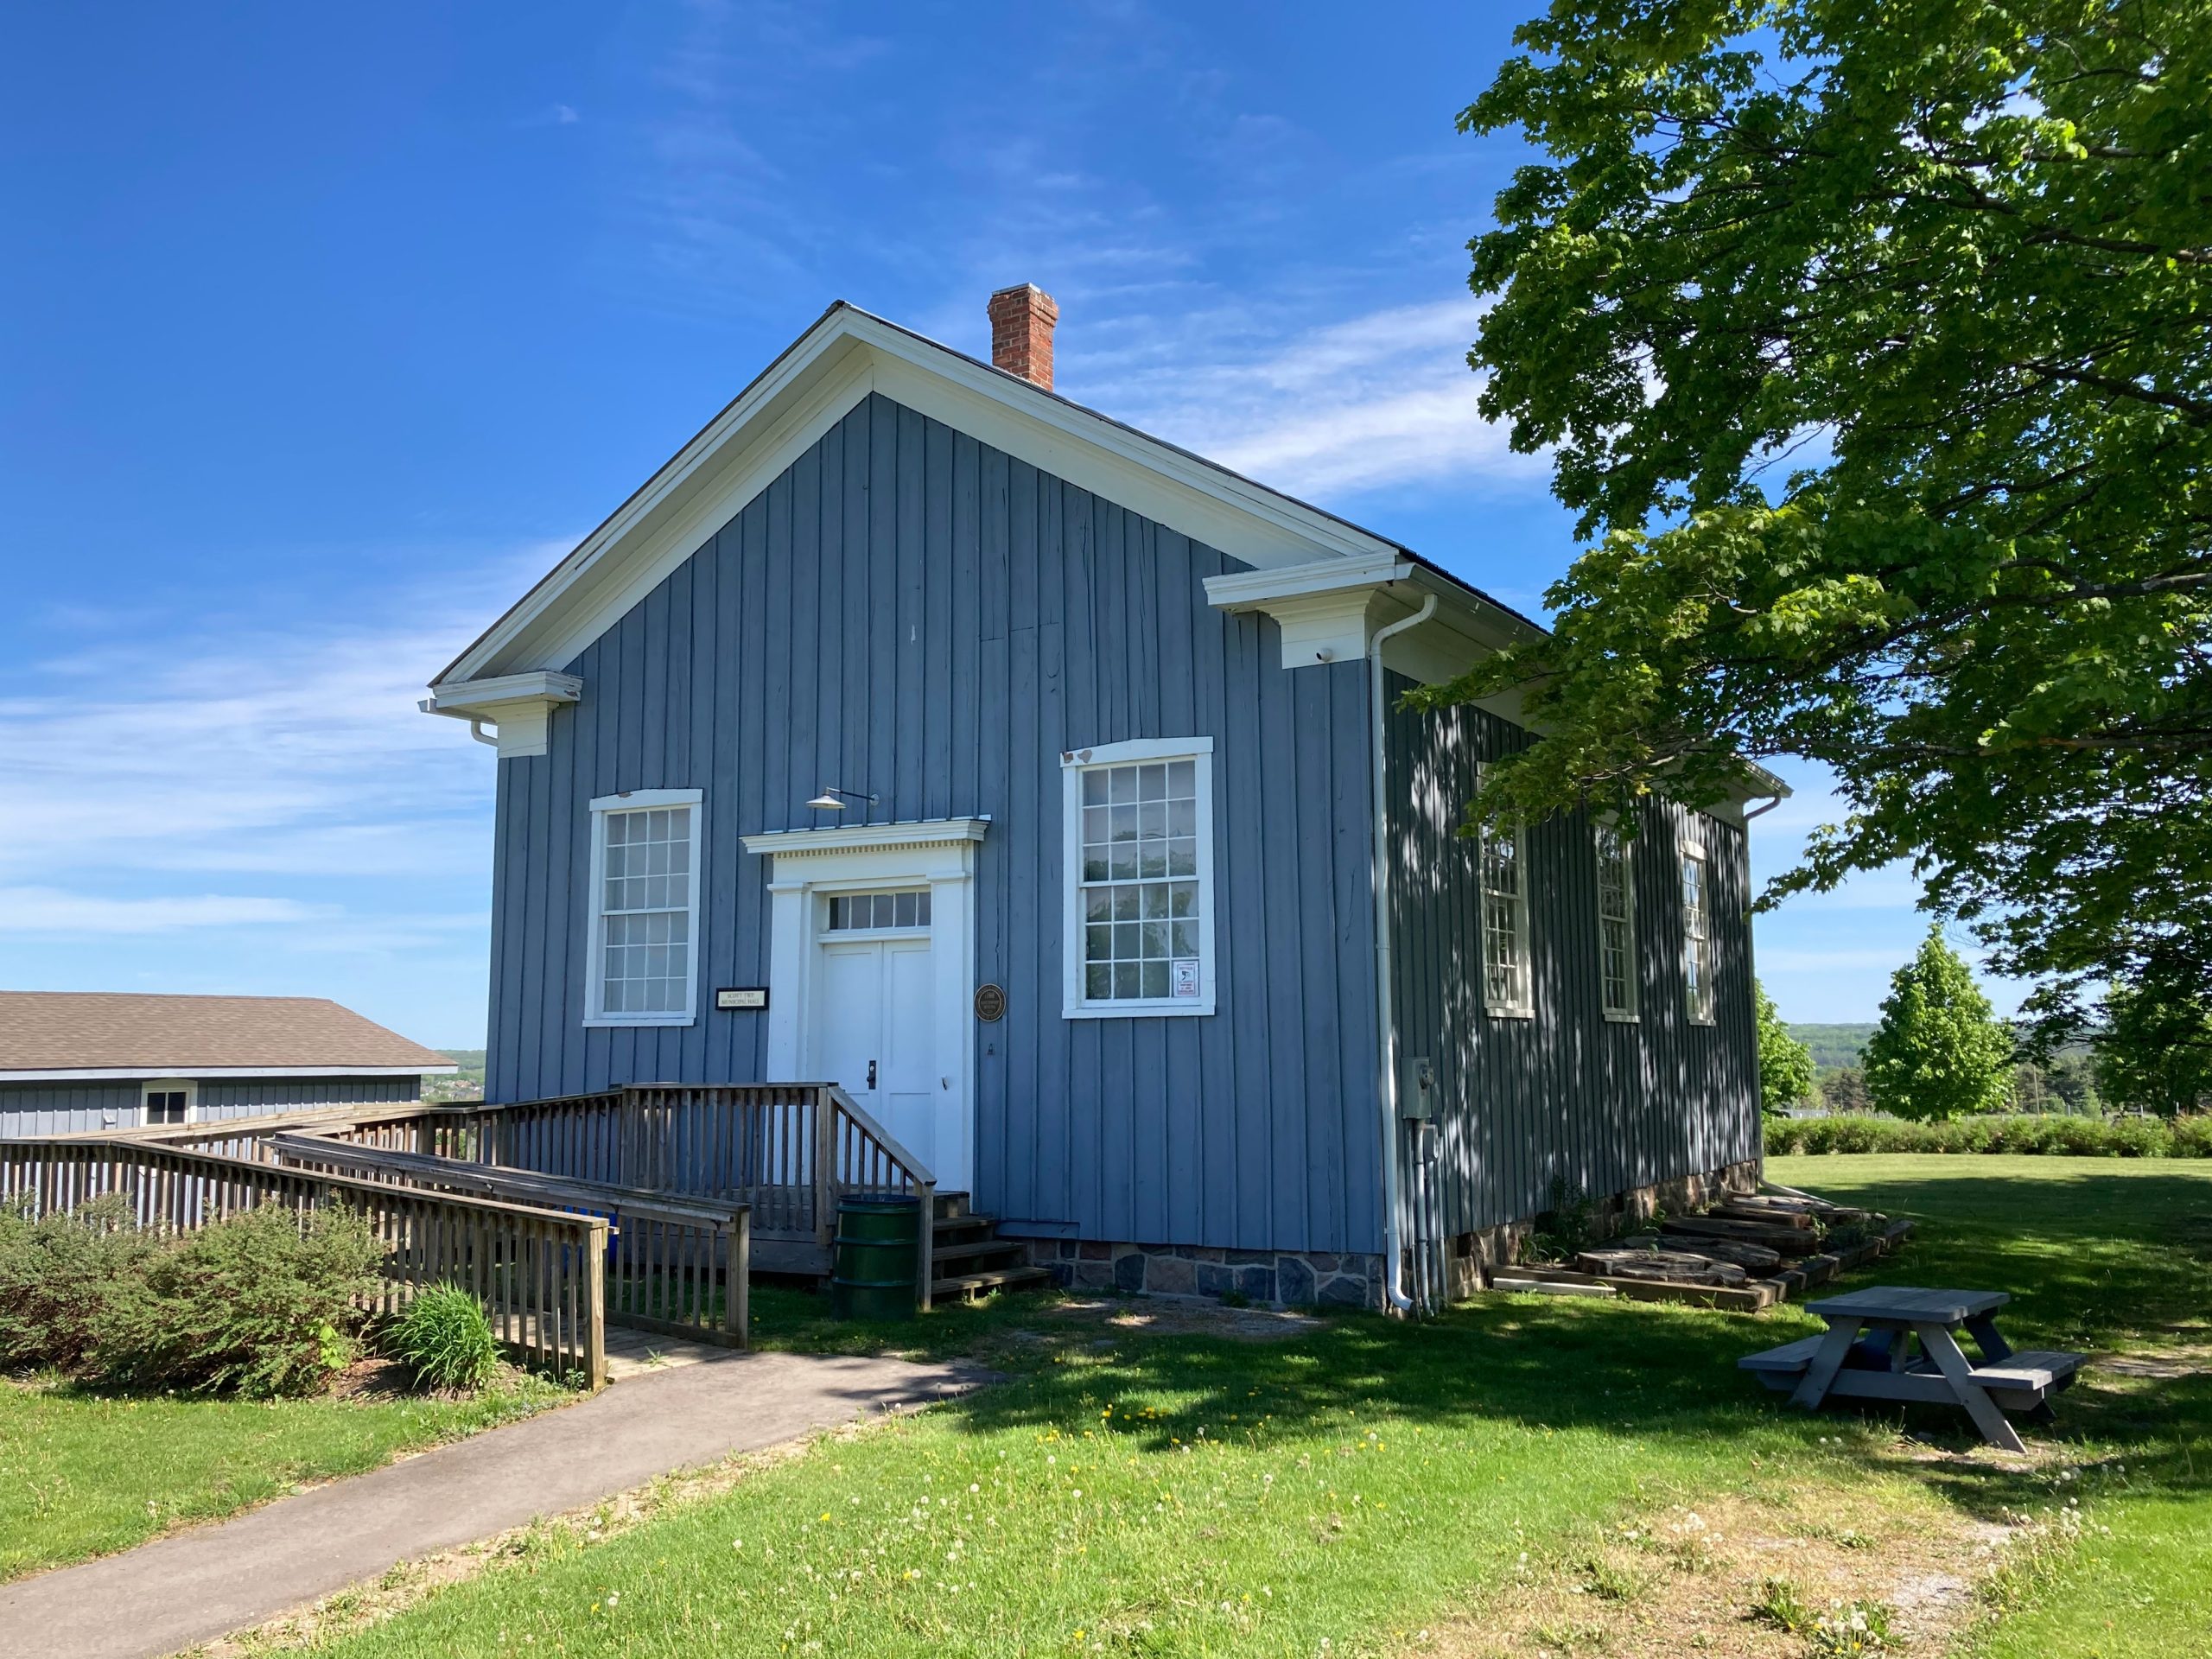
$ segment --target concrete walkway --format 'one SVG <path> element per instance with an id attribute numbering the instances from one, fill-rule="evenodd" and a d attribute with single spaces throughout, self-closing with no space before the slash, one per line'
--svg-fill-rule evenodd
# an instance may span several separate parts
<path id="1" fill-rule="evenodd" d="M 104 1559 L 0 1586 L 0 1656 L 14 1659 L 154 1659 L 298 1608 L 405 1560 L 461 1545 L 547 1516 L 588 1505 L 678 1468 L 701 1465 L 894 1408 L 950 1397 L 987 1379 L 970 1369 L 878 1359 L 773 1354 L 734 1354 L 634 1376 L 589 1400 Z"/>

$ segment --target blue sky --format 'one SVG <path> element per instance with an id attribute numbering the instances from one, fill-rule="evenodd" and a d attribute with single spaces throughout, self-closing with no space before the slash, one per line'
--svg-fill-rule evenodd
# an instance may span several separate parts
<path id="1" fill-rule="evenodd" d="M 423 681 L 839 296 L 981 354 L 990 289 L 1033 280 L 1059 299 L 1059 389 L 1411 543 L 1529 611 L 1573 552 L 1540 459 L 1516 456 L 1476 413 L 1464 245 L 1519 153 L 1513 140 L 1460 138 L 1452 123 L 1505 54 L 1515 6 L 1357 8 L 1075 6 L 18 7 L 0 27 L 0 207 L 11 230 L 0 296 L 0 985 L 328 995 L 429 1043 L 475 1045 L 484 1028 L 492 757 L 457 725 L 414 712 Z M 1759 922 L 1760 971 L 1789 1018 L 1867 1019 L 1920 931 L 1908 880 L 1882 876 Z M 1779 868 L 1827 806 L 1815 779 L 1759 825 L 1758 864 Z"/>

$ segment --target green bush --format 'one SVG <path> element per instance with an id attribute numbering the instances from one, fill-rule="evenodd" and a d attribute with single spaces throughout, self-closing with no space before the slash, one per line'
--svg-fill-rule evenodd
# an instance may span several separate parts
<path id="1" fill-rule="evenodd" d="M 2168 1126 L 2171 1141 L 2171 1156 L 2212 1158 L 2212 1114 L 2198 1114 L 2173 1119 Z"/>
<path id="2" fill-rule="evenodd" d="M 453 1285 L 441 1285 L 422 1292 L 383 1332 L 380 1346 L 386 1354 L 409 1366 L 421 1384 L 442 1390 L 466 1392 L 480 1388 L 496 1374 L 502 1357 L 484 1306 L 471 1293 Z"/>
<path id="3" fill-rule="evenodd" d="M 89 1373 L 111 1385 L 201 1393 L 236 1391 L 251 1398 L 314 1393 L 355 1357 L 356 1299 L 372 1287 L 384 1248 L 364 1218 L 349 1210 L 321 1209 L 302 1219 L 284 1206 L 270 1204 L 186 1235 L 150 1258 L 142 1273 L 118 1281 L 89 1360 Z"/>
<path id="4" fill-rule="evenodd" d="M 139 1229 L 129 1200 L 117 1194 L 91 1200 L 71 1212 L 55 1211 L 31 1223 L 22 1201 L 0 1211 L 0 1368 L 13 1370 L 50 1366 L 73 1371 L 82 1366 L 105 1321 L 115 1286 L 140 1273 L 156 1252 L 155 1241 Z"/>
<path id="5" fill-rule="evenodd" d="M 1768 1121 L 1765 1144 L 1768 1154 L 1983 1153 L 2044 1155 L 2137 1157 L 2212 1157 L 2212 1114 L 2166 1121 L 2140 1116 L 2106 1117 L 2074 1115 L 2005 1114 L 1954 1120 L 1917 1122 L 1866 1115 Z"/>

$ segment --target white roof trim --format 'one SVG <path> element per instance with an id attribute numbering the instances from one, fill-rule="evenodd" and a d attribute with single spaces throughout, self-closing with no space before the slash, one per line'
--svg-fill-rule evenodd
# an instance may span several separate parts
<path id="1" fill-rule="evenodd" d="M 494 719 L 502 705 L 573 702 L 580 699 L 583 682 L 575 677 L 558 672 L 532 671 L 454 683 L 434 690 L 428 706 L 429 712 L 458 716 Z"/>
<path id="2" fill-rule="evenodd" d="M 186 1080 L 284 1078 L 343 1078 L 413 1077 L 454 1074 L 459 1065 L 446 1063 L 399 1066 L 340 1065 L 257 1067 L 181 1065 L 36 1070 L 0 1070 L 0 1084 L 22 1083 L 124 1080 Z"/>
<path id="3" fill-rule="evenodd" d="M 906 848 L 975 842 L 983 840 L 992 821 L 988 817 L 847 825 L 758 833 L 741 837 L 747 853 L 782 858 L 837 854 L 863 849 Z"/>
<path id="4" fill-rule="evenodd" d="M 434 702 L 457 707 L 462 682 L 508 680 L 524 673 L 563 669 L 873 391 L 1262 569 L 1337 558 L 1395 559 L 1404 553 L 1386 540 L 845 304 L 834 308 L 436 679 Z"/>

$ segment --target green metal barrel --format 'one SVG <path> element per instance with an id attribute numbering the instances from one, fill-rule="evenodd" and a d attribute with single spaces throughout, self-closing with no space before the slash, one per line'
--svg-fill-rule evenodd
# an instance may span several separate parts
<path id="1" fill-rule="evenodd" d="M 888 1193 L 859 1193 L 840 1198 L 831 1294 L 832 1313 L 836 1318 L 880 1320 L 910 1319 L 916 1313 L 919 1209 L 917 1197 Z"/>

